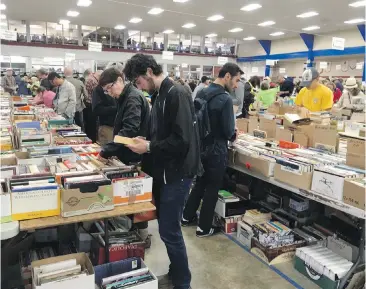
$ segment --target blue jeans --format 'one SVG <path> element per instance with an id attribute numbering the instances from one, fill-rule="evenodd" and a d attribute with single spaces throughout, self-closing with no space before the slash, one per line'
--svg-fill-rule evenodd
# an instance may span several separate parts
<path id="1" fill-rule="evenodd" d="M 184 206 L 189 192 L 192 181 L 191 179 L 184 179 L 168 184 L 162 184 L 154 183 L 153 190 L 155 200 L 157 209 L 160 236 L 163 242 L 165 243 L 170 261 L 170 273 L 172 277 L 173 284 L 175 289 L 188 289 L 190 286 L 191 278 L 191 274 L 189 269 L 187 253 L 181 229 L 181 220 Z"/>

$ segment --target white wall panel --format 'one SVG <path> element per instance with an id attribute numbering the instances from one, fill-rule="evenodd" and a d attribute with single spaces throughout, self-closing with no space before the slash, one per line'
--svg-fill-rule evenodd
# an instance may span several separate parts
<path id="1" fill-rule="evenodd" d="M 296 52 L 306 51 L 308 50 L 304 42 L 300 36 L 299 36 L 295 38 L 284 39 L 272 41 L 271 52 L 271 54 L 278 54 Z"/>
<path id="2" fill-rule="evenodd" d="M 365 45 L 365 43 L 360 32 L 359 31 L 357 27 L 355 27 L 355 28 L 351 30 L 335 32 L 328 35 L 320 36 L 315 36 L 314 49 L 315 50 L 330 49 L 332 45 L 332 37 L 337 37 L 344 38 L 345 40 L 345 47 L 355 47 Z"/>

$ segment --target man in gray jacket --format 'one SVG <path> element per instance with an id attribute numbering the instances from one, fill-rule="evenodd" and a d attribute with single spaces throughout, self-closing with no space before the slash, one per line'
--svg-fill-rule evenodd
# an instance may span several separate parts
<path id="1" fill-rule="evenodd" d="M 74 118 L 75 111 L 76 107 L 76 91 L 74 85 L 62 78 L 57 72 L 52 72 L 48 75 L 48 79 L 53 86 L 57 87 L 56 95 L 53 101 L 54 108 L 57 114 L 63 115 L 68 118 Z"/>
<path id="2" fill-rule="evenodd" d="M 65 79 L 69 82 L 74 85 L 76 93 L 75 124 L 81 127 L 82 131 L 85 131 L 84 128 L 83 111 L 85 108 L 84 100 L 86 96 L 86 89 L 84 84 L 79 79 L 73 78 L 73 72 L 72 68 L 68 67 L 67 66 L 64 70 Z"/>

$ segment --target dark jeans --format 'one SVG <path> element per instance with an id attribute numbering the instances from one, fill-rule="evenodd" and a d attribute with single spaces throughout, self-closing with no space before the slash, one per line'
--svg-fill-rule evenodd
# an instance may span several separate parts
<path id="1" fill-rule="evenodd" d="M 86 104 L 86 108 L 83 111 L 85 128 L 85 132 L 87 135 L 92 141 L 94 144 L 97 140 L 97 120 L 93 113 L 91 104 Z"/>
<path id="2" fill-rule="evenodd" d="M 227 164 L 227 154 L 220 154 L 218 155 L 211 155 L 201 160 L 204 168 L 204 175 L 196 178 L 196 183 L 189 196 L 183 215 L 184 219 L 191 220 L 196 216 L 201 200 L 203 199 L 202 207 L 201 207 L 198 226 L 206 233 L 211 230 L 215 207 L 218 199 L 218 191 L 221 189 Z"/>
<path id="3" fill-rule="evenodd" d="M 153 192 L 157 209 L 160 236 L 163 242 L 165 243 L 170 261 L 170 273 L 172 277 L 173 284 L 175 289 L 188 289 L 190 286 L 191 278 L 191 274 L 189 269 L 188 260 L 185 244 L 182 233 L 180 223 L 182 216 L 184 206 L 192 181 L 191 179 L 184 179 L 168 184 L 154 182 L 153 187 Z"/>
<path id="4" fill-rule="evenodd" d="M 76 125 L 80 126 L 82 131 L 85 132 L 84 121 L 83 115 L 83 111 L 80 112 L 76 111 L 75 114 L 74 118 L 75 122 Z"/>

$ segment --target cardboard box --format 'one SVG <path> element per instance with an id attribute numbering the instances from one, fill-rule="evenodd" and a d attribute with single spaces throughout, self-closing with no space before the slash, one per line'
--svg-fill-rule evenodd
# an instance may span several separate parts
<path id="1" fill-rule="evenodd" d="M 268 106 L 267 112 L 272 114 L 279 115 L 283 115 L 286 113 L 294 113 L 298 110 L 296 110 L 296 107 L 292 106 L 286 106 L 282 105 L 278 102 L 274 102 L 269 108 Z"/>
<path id="2" fill-rule="evenodd" d="M 223 218 L 225 218 L 238 215 L 243 215 L 245 212 L 249 204 L 249 200 L 240 200 L 239 198 L 235 199 L 228 199 L 224 200 L 219 198 L 216 204 L 215 211 L 215 213 L 219 216 Z"/>
<path id="3" fill-rule="evenodd" d="M 237 151 L 235 157 L 235 165 L 244 167 L 254 172 L 254 173 L 258 173 L 266 177 L 270 177 L 274 175 L 274 167 L 275 163 L 268 160 L 257 157 L 248 156 L 240 153 L 241 152 Z"/>
<path id="4" fill-rule="evenodd" d="M 147 267 L 141 258 L 131 258 L 126 260 L 95 266 L 95 282 L 98 286 L 102 284 L 102 279 L 129 272 L 135 270 L 143 268 L 147 268 Z M 134 285 L 128 286 L 128 288 L 137 289 L 158 289 L 158 280 L 156 276 L 149 270 L 149 272 L 154 279 L 154 280 L 133 286 Z"/>
<path id="5" fill-rule="evenodd" d="M 315 125 L 314 136 L 314 140 L 313 140 L 315 149 L 316 148 L 320 148 L 332 151 L 333 152 L 337 152 L 338 150 L 339 139 L 337 127 L 336 126 L 326 125 L 321 125 L 317 124 Z"/>
<path id="6" fill-rule="evenodd" d="M 22 192 L 11 192 L 12 218 L 14 220 L 22 220 L 38 218 L 54 216 L 60 216 L 60 192 L 59 188 L 55 189 L 41 190 L 37 190 Z"/>
<path id="7" fill-rule="evenodd" d="M 0 211 L 1 216 L 0 223 L 5 223 L 10 222 L 12 221 L 11 210 L 11 194 L 9 193 L 2 193 L 4 194 L 0 194 L 1 212 Z"/>
<path id="8" fill-rule="evenodd" d="M 310 190 L 312 182 L 313 173 L 311 172 L 305 172 L 299 173 L 292 171 L 288 170 L 286 167 L 279 164 L 275 164 L 274 171 L 274 178 L 279 181 L 293 186 L 302 189 L 306 190 Z"/>
<path id="9" fill-rule="evenodd" d="M 253 134 L 253 131 L 257 129 L 258 129 L 259 122 L 257 117 L 256 116 L 254 117 L 255 116 L 250 116 L 249 121 L 248 128 L 248 132 L 249 134 Z"/>
<path id="10" fill-rule="evenodd" d="M 294 131 L 294 143 L 296 143 L 304 147 L 308 147 L 309 145 L 309 139 L 307 135 L 303 132 L 298 131 Z"/>
<path id="11" fill-rule="evenodd" d="M 241 133 L 248 133 L 248 131 L 249 119 L 244 118 L 240 118 L 236 120 L 236 126 L 240 134 Z"/>
<path id="12" fill-rule="evenodd" d="M 344 182 L 343 193 L 343 202 L 347 204 L 358 208 L 364 210 L 366 209 L 365 205 L 366 191 L 366 186 L 365 186 L 360 183 L 356 182 L 355 183 L 353 179 L 351 180 L 346 179 Z"/>
<path id="13" fill-rule="evenodd" d="M 287 129 L 281 127 L 277 127 L 276 129 L 276 133 L 275 138 L 277 141 L 283 140 L 285 141 L 292 142 L 293 140 L 293 135 L 291 131 Z"/>
<path id="14" fill-rule="evenodd" d="M 358 168 L 362 169 L 366 169 L 366 164 L 365 166 L 366 158 L 366 153 L 365 149 L 366 141 L 359 139 L 351 138 L 347 140 L 347 147 L 346 164 L 349 166 Z"/>
<path id="15" fill-rule="evenodd" d="M 237 224 L 237 238 L 243 245 L 249 249 L 251 248 L 251 240 L 254 235 L 254 234 L 250 226 L 242 221 L 239 221 Z"/>
<path id="16" fill-rule="evenodd" d="M 152 178 L 143 172 L 139 172 L 139 176 L 134 178 L 115 179 L 112 181 L 113 193 L 113 199 L 115 205 L 124 205 L 136 203 L 147 202 L 152 201 Z"/>
<path id="17" fill-rule="evenodd" d="M 88 257 L 85 253 L 78 253 L 76 254 L 72 254 L 49 258 L 32 262 L 31 265 L 32 269 L 33 289 L 63 289 L 67 288 L 88 289 L 95 289 L 95 282 L 94 269 Z M 39 267 L 43 265 L 47 265 L 62 261 L 70 260 L 71 259 L 76 259 L 77 264 L 81 264 L 82 270 L 88 269 L 89 275 L 77 278 L 71 278 L 64 281 L 60 282 L 47 283 L 42 285 L 36 285 L 36 279 L 34 275 L 34 268 Z"/>
<path id="18" fill-rule="evenodd" d="M 355 263 L 356 262 L 359 255 L 359 248 L 341 239 L 337 238 L 334 236 L 328 236 L 327 239 L 327 248 L 338 255 L 350 261 Z"/>
<path id="19" fill-rule="evenodd" d="M 64 217 L 68 217 L 98 212 L 110 210 L 114 210 L 113 195 L 113 190 L 111 185 L 104 185 L 97 188 L 93 187 L 87 188 L 85 190 L 75 189 L 61 189 L 61 215 Z"/>
<path id="20" fill-rule="evenodd" d="M 236 233 L 237 231 L 237 226 L 238 220 L 240 220 L 242 216 L 243 215 L 240 215 L 224 218 L 218 215 L 215 215 L 214 220 L 214 224 L 217 226 L 221 227 L 221 229 L 224 233 L 229 234 Z"/>
<path id="21" fill-rule="evenodd" d="M 275 119 L 271 120 L 266 118 L 260 118 L 259 125 L 259 130 L 264 131 L 267 133 L 267 138 L 275 138 L 276 136 L 276 132 L 277 124 Z"/>

